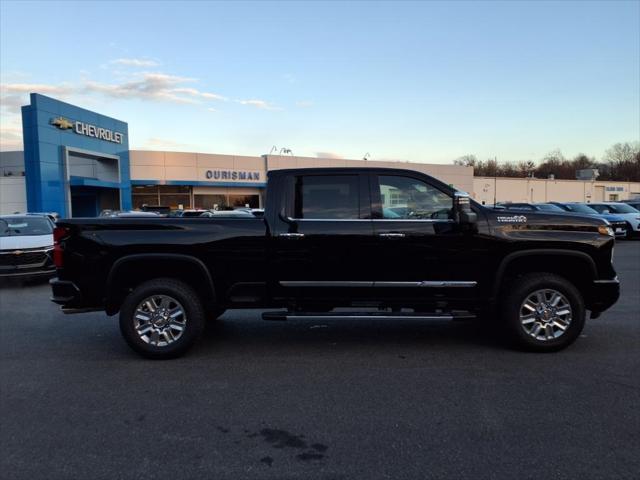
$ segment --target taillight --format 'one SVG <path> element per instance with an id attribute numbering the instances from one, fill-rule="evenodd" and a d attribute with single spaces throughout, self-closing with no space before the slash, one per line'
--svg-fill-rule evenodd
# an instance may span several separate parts
<path id="1" fill-rule="evenodd" d="M 56 268 L 63 268 L 63 250 L 60 241 L 68 235 L 69 229 L 64 227 L 60 227 L 56 226 L 53 233 L 54 243 L 53 256 L 53 260 Z"/>

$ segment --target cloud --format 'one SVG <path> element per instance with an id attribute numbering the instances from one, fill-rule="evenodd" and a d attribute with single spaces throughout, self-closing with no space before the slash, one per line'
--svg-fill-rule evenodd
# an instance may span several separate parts
<path id="1" fill-rule="evenodd" d="M 311 101 L 306 100 L 302 100 L 300 101 L 296 101 L 295 105 L 300 108 L 309 108 L 313 106 L 315 104 Z"/>
<path id="2" fill-rule="evenodd" d="M 192 87 L 184 86 L 197 80 L 192 78 L 159 73 L 152 73 L 146 72 L 136 76 L 132 79 L 118 83 L 103 83 L 92 81 L 86 81 L 84 87 L 87 91 L 98 93 L 112 98 L 137 99 L 191 104 L 198 103 L 202 100 L 212 100 L 219 101 L 226 100 L 224 96 L 209 92 L 204 92 Z"/>
<path id="3" fill-rule="evenodd" d="M 136 67 L 146 68 L 160 66 L 159 62 L 152 60 L 148 59 L 126 58 L 117 58 L 108 63 L 118 65 Z"/>
<path id="4" fill-rule="evenodd" d="M 23 150 L 22 133 L 22 123 L 20 115 L 10 114 L 8 115 L 3 113 L 0 117 L 0 151 Z"/>
<path id="5" fill-rule="evenodd" d="M 148 148 L 165 149 L 175 149 L 179 148 L 192 147 L 188 144 L 182 143 L 174 141 L 170 139 L 161 138 L 157 137 L 150 137 L 145 141 L 144 146 Z"/>
<path id="6" fill-rule="evenodd" d="M 190 96 L 203 98 L 204 99 L 220 101 L 226 101 L 227 99 L 226 97 L 216 94 L 208 92 L 201 92 L 196 89 L 192 88 L 175 88 L 172 93 L 179 94 L 184 94 Z"/>
<path id="7" fill-rule="evenodd" d="M 0 151 L 23 150 L 22 133 L 22 128 L 11 124 L 7 125 L 5 121 L 1 121 L 0 124 Z"/>
<path id="8" fill-rule="evenodd" d="M 333 152 L 316 152 L 316 156 L 317 158 L 336 159 L 344 159 L 345 157 L 337 153 Z"/>
<path id="9" fill-rule="evenodd" d="M 282 110 L 281 108 L 274 105 L 266 101 L 257 99 L 249 99 L 245 100 L 240 100 L 237 102 L 243 105 L 257 107 L 255 108 L 266 110 Z"/>
<path id="10" fill-rule="evenodd" d="M 66 84 L 55 85 L 24 83 L 2 83 L 0 86 L 0 106 L 2 109 L 12 113 L 19 113 L 21 106 L 27 104 L 25 96 L 32 92 L 36 92 L 66 98 L 72 91 L 71 86 Z"/>

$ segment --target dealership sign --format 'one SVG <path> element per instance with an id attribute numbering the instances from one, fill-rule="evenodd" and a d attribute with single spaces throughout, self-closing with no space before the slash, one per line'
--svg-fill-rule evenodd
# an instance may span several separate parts
<path id="1" fill-rule="evenodd" d="M 220 180 L 237 180 L 260 181 L 260 172 L 252 171 L 221 170 L 207 170 L 205 174 L 207 179 Z"/>
<path id="2" fill-rule="evenodd" d="M 52 118 L 50 123 L 62 130 L 73 129 L 75 133 L 98 139 L 115 143 L 122 144 L 124 135 L 123 133 L 118 132 L 104 128 L 78 121 L 73 122 L 63 117 Z"/>

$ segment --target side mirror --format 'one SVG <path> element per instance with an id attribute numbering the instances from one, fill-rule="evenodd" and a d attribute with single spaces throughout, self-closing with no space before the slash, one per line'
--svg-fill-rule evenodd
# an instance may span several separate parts
<path id="1" fill-rule="evenodd" d="M 469 194 L 462 192 L 456 192 L 454 196 L 454 219 L 461 225 L 472 226 L 477 224 L 477 214 L 471 210 L 470 199 Z"/>

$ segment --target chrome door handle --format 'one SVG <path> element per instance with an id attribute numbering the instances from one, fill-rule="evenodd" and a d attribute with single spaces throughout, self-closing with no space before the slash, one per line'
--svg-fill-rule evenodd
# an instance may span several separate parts
<path id="1" fill-rule="evenodd" d="M 401 238 L 405 237 L 405 234 L 403 233 L 380 233 L 379 236 L 385 238 Z"/>
<path id="2" fill-rule="evenodd" d="M 277 236 L 281 237 L 288 238 L 301 238 L 305 236 L 303 233 L 281 233 Z"/>

